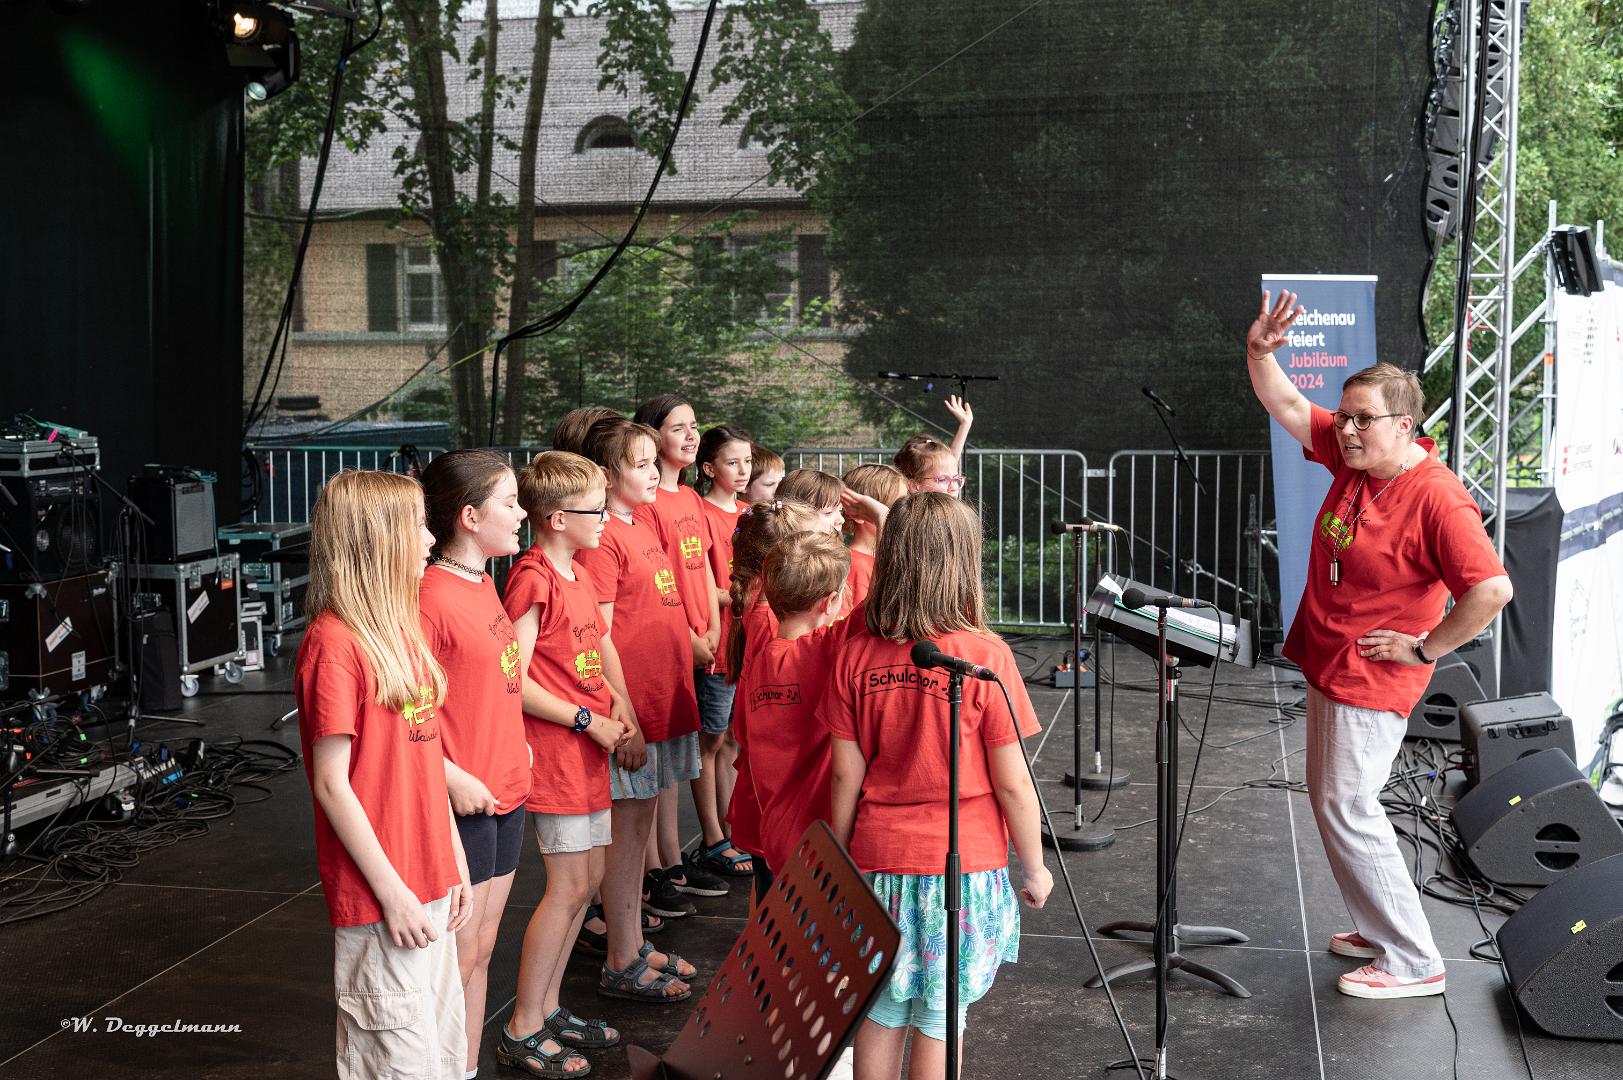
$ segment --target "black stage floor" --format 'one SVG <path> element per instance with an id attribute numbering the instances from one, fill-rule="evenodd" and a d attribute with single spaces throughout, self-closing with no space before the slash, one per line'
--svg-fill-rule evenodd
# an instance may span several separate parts
<path id="1" fill-rule="evenodd" d="M 0 1076 L 47 1079 L 81 1076 L 225 1078 L 332 1076 L 331 939 L 314 864 L 310 795 L 301 770 L 271 780 L 272 797 L 212 823 L 209 834 L 149 853 L 122 881 L 78 908 L 0 929 L 0 967 L 8 991 L 0 1010 Z M 1180 865 L 1183 921 L 1229 925 L 1250 935 L 1247 945 L 1186 950 L 1240 979 L 1255 995 L 1240 1001 L 1180 975 L 1171 986 L 1171 1074 L 1181 1080 L 1340 1078 L 1414 1080 L 1455 1075 L 1477 1080 L 1525 1077 L 1512 1005 L 1498 966 L 1473 960 L 1467 951 L 1482 935 L 1472 911 L 1427 899 L 1427 911 L 1450 968 L 1447 997 L 1380 1004 L 1347 998 L 1334 990 L 1337 975 L 1357 964 L 1326 952 L 1328 935 L 1348 926 L 1303 794 L 1275 788 L 1240 788 L 1192 819 Z M 1102 992 L 1082 989 L 1093 968 L 1065 895 L 1058 888 L 1044 912 L 1026 912 L 1020 964 L 1003 968 L 991 993 L 971 1011 L 964 1070 L 967 1077 L 1098 1077 L 1125 1052 Z M 1252 671 L 1223 670 L 1220 693 L 1256 704 L 1216 703 L 1196 789 L 1196 806 L 1248 779 L 1301 779 L 1302 728 L 1274 725 L 1274 702 L 1301 698 L 1294 670 L 1264 666 Z M 267 732 L 267 725 L 290 707 L 289 642 L 269 673 L 249 675 L 241 691 L 211 679 L 183 713 L 204 723 L 202 730 L 158 722 L 141 726 L 144 741 L 267 737 L 297 747 L 297 731 Z M 1154 829 L 1148 824 L 1124 830 L 1112 849 L 1065 856 L 1090 927 L 1117 918 L 1147 917 L 1153 906 Z M 1120 829 L 1153 813 L 1153 695 L 1117 693 L 1116 757 L 1133 782 L 1113 793 L 1104 821 Z M 494 1034 L 509 1010 L 522 928 L 543 887 L 542 861 L 531 852 L 522 863 L 494 959 L 480 1076 L 521 1075 L 493 1063 Z M 608 1016 L 636 1042 L 658 1051 L 676 1036 L 688 1009 L 610 1002 L 593 994 L 595 968 L 577 957 L 566 980 L 565 1002 L 580 1012 Z M 742 888 L 662 935 L 660 941 L 709 970 L 739 932 L 747 900 Z M 1617 1046 L 1552 1039 L 1529 1028 L 1525 1040 L 1533 1075 L 1544 1080 L 1618 1075 Z M 1040 777 L 1057 779 L 1070 765 L 1071 743 L 1069 692 L 1032 688 L 1045 734 L 1032 742 Z M 69 1031 L 69 1017 L 118 1017 L 130 1024 L 237 1024 L 241 1033 L 134 1035 Z M 1154 1003 L 1149 975 L 1120 982 L 1117 992 L 1141 1054 L 1152 1050 Z M 1198 732 L 1207 675 L 1193 672 L 1185 685 L 1185 720 Z M 1061 642 L 1028 640 L 1018 645 L 1030 669 L 1046 671 Z M 1124 649 L 1117 662 L 1120 681 L 1147 683 L 1149 663 Z M 595 1055 L 594 1076 L 626 1077 L 623 1051 Z M 1135 946 L 1099 938 L 1106 964 L 1137 954 Z M 1070 800 L 1057 784 L 1043 785 L 1055 810 Z M 1186 781 L 1196 745 L 1186 736 L 1182 753 Z M 1089 725 L 1092 691 L 1082 691 Z"/>

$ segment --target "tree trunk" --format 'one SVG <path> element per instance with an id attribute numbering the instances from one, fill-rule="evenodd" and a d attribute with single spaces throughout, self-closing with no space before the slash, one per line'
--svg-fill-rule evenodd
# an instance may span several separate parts
<path id="1" fill-rule="evenodd" d="M 540 121 L 544 108 L 555 22 L 553 0 L 541 0 L 536 22 L 534 45 L 519 160 L 519 174 L 516 210 L 517 240 L 513 278 L 511 283 L 509 323 L 510 331 L 528 323 L 541 267 L 537 265 L 538 244 L 535 238 L 536 172 Z M 502 442 L 510 447 L 523 443 L 524 401 L 527 341 L 517 340 L 508 345 L 504 373 L 505 385 L 501 431 Z"/>

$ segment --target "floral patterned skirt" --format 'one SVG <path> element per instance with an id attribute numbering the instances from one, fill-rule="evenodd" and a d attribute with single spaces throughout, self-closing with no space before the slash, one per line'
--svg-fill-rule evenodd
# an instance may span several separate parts
<path id="1" fill-rule="evenodd" d="M 892 974 L 885 990 L 897 1003 L 921 998 L 930 1009 L 946 1008 L 946 912 L 944 908 L 945 876 L 872 873 L 866 876 L 875 894 L 900 929 L 901 937 Z M 1020 931 L 1019 901 L 1005 868 L 962 874 L 958 1004 L 962 1007 L 974 1003 L 990 989 L 1000 963 L 1017 961 Z"/>

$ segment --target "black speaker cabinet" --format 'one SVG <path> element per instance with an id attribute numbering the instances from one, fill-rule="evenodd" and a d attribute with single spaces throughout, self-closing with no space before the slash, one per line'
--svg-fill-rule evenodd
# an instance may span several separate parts
<path id="1" fill-rule="evenodd" d="M 153 522 L 146 533 L 147 557 L 152 562 L 177 562 L 213 554 L 216 548 L 214 480 L 212 475 L 194 470 L 147 466 L 146 472 L 129 478 L 129 497 Z"/>
<path id="2" fill-rule="evenodd" d="M 1549 1034 L 1569 1038 L 1623 1040 L 1623 856 L 1613 856 L 1582 866 L 1533 897 L 1498 930 L 1497 940 L 1516 1000 L 1535 1023 Z"/>
<path id="3" fill-rule="evenodd" d="M 54 469 L 22 476 L 0 474 L 0 543 L 12 550 L 0 553 L 0 579 L 47 582 L 95 571 L 101 564 L 102 505 L 100 492 L 90 471 L 81 469 Z"/>
<path id="4" fill-rule="evenodd" d="M 1461 730 L 1468 784 L 1474 785 L 1515 761 L 1548 748 L 1559 749 L 1576 763 L 1575 740 L 1572 721 L 1548 693 L 1539 692 L 1467 704 L 1461 708 Z"/>
<path id="5" fill-rule="evenodd" d="M 1506 885 L 1548 885 L 1572 869 L 1623 852 L 1623 831 L 1573 761 L 1560 750 L 1546 749 L 1516 761 L 1486 778 L 1457 801 L 1451 819 L 1472 862 L 1486 879 Z"/>

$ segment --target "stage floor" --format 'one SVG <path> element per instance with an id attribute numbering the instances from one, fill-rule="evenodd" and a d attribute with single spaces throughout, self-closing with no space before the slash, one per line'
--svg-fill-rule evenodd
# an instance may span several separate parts
<path id="1" fill-rule="evenodd" d="M 73 910 L 0 928 L 0 966 L 8 985 L 0 1026 L 0 1076 L 46 1080 L 82 1075 L 213 1078 L 332 1076 L 332 941 L 315 869 L 310 794 L 301 770 L 270 780 L 270 798 L 241 805 L 202 836 L 151 852 L 116 885 Z M 1222 670 L 1219 695 L 1248 701 L 1215 703 L 1195 793 L 1196 807 L 1223 798 L 1191 820 L 1179 870 L 1183 922 L 1228 925 L 1250 936 L 1246 945 L 1185 949 L 1243 982 L 1254 996 L 1236 1000 L 1188 976 L 1173 976 L 1170 1073 L 1179 1080 L 1448 1078 L 1455 1073 L 1476 1080 L 1526 1077 L 1512 1006 L 1499 966 L 1469 959 L 1469 947 L 1483 936 L 1471 910 L 1426 899 L 1427 912 L 1450 968 L 1447 997 L 1377 1004 L 1336 993 L 1335 977 L 1358 964 L 1326 952 L 1328 936 L 1349 927 L 1303 793 L 1239 785 L 1269 777 L 1301 780 L 1302 725 L 1275 725 L 1276 706 L 1303 696 L 1295 670 L 1264 665 L 1253 671 Z M 1126 1052 L 1102 992 L 1081 987 L 1094 968 L 1061 886 L 1044 911 L 1024 913 L 1021 961 L 1003 968 L 991 993 L 971 1010 L 964 1075 L 1007 1078 L 1098 1077 Z M 1088 924 L 1149 916 L 1153 907 L 1154 831 L 1153 814 L 1153 694 L 1122 688 L 1116 695 L 1115 757 L 1132 782 L 1112 793 L 1103 822 L 1123 831 L 1109 850 L 1065 855 Z M 291 707 L 290 664 L 293 641 L 268 672 L 249 675 L 240 690 L 210 679 L 182 714 L 205 722 L 202 730 L 159 722 L 142 725 L 142 741 L 269 739 L 297 748 L 297 730 L 267 731 L 268 724 Z M 522 1076 L 493 1063 L 494 1033 L 509 1011 L 523 927 L 544 886 L 541 859 L 529 851 L 520 869 L 494 957 L 480 1076 Z M 579 1012 L 610 1017 L 631 1041 L 658 1051 L 676 1037 L 689 1006 L 642 1006 L 597 998 L 594 966 L 577 956 L 566 979 L 564 1002 Z M 708 972 L 741 929 L 747 896 L 738 887 L 658 938 Z M 1552 1039 L 1528 1027 L 1525 1044 L 1533 1075 L 1544 1080 L 1615 1075 L 1618 1046 Z M 1071 702 L 1068 691 L 1031 688 L 1045 732 L 1031 742 L 1040 778 L 1055 780 L 1071 766 Z M 1140 1054 L 1153 1050 L 1154 999 L 1149 975 L 1120 981 L 1117 992 Z M 237 1024 L 241 1033 L 133 1035 L 71 1031 L 69 1017 L 120 1018 L 127 1024 Z M 1184 681 L 1184 719 L 1200 731 L 1208 675 L 1197 671 Z M 1047 671 L 1062 641 L 1017 641 L 1025 670 Z M 1149 663 L 1124 648 L 1116 662 L 1120 683 L 1149 686 Z M 622 1051 L 593 1054 L 594 1076 L 628 1076 Z M 1101 938 L 1098 949 L 1108 965 L 1141 952 L 1133 945 Z M 1044 783 L 1051 809 L 1070 814 L 1068 789 Z M 1186 784 L 1197 744 L 1186 734 L 1181 749 Z M 1088 745 L 1091 749 L 1091 691 L 1083 690 Z M 684 837 L 695 830 L 684 798 Z M 1087 794 L 1090 817 L 1102 795 Z"/>

